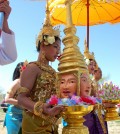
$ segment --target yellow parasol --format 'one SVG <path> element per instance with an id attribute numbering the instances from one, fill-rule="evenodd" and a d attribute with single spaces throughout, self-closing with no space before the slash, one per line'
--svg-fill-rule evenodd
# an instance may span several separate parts
<path id="1" fill-rule="evenodd" d="M 72 9 L 72 16 L 73 24 L 77 26 L 86 26 L 87 24 L 87 43 L 89 49 L 89 26 L 94 25 L 102 24 L 107 23 L 109 22 L 114 24 L 115 23 L 120 22 L 120 0 L 85 0 L 72 0 L 71 11 Z M 62 24 L 66 24 L 66 8 L 65 3 L 68 1 L 66 0 L 49 0 L 49 6 L 51 14 L 51 22 L 53 25 Z"/>

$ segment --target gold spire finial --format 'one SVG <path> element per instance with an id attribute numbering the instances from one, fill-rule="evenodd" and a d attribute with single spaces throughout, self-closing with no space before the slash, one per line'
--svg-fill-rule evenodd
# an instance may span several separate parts
<path id="1" fill-rule="evenodd" d="M 52 26 L 50 20 L 50 13 L 48 4 L 48 0 L 47 0 L 46 9 L 46 16 L 45 21 L 43 27 L 46 26 Z"/>
<path id="2" fill-rule="evenodd" d="M 76 33 L 76 29 L 73 25 L 72 23 L 71 8 L 70 9 L 71 0 L 67 0 L 66 2 L 67 18 L 67 25 L 65 29 L 64 28 L 65 37 L 63 39 L 63 43 L 65 46 L 64 50 L 63 48 L 63 53 L 61 57 L 60 58 L 60 62 L 58 66 L 58 71 L 59 69 L 58 76 L 59 77 L 63 74 L 69 73 L 73 73 L 77 75 L 78 79 L 78 84 L 77 95 L 80 95 L 80 75 L 81 73 L 85 73 L 89 74 L 87 67 L 85 63 L 84 58 L 80 51 L 78 46 L 77 45 L 79 41 L 79 38 L 75 35 Z"/>
<path id="3" fill-rule="evenodd" d="M 86 59 L 90 59 L 95 60 L 94 55 L 94 53 L 90 53 L 88 47 L 87 46 L 87 42 L 85 37 L 84 46 L 84 56 Z"/>
<path id="4" fill-rule="evenodd" d="M 43 27 L 40 32 L 37 38 L 36 42 L 36 46 L 38 46 L 38 43 L 39 41 L 42 42 L 44 38 L 43 36 L 46 35 L 46 36 L 55 37 L 55 36 L 58 37 L 60 36 L 60 32 L 58 28 L 53 28 L 53 27 L 50 21 L 50 13 L 49 9 L 48 0 L 47 0 L 46 9 L 46 17 L 44 22 Z M 46 45 L 51 44 L 48 42 L 46 42 Z"/>

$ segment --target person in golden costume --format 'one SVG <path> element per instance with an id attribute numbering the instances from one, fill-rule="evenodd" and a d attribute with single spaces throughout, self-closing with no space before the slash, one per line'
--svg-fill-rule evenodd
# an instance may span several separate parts
<path id="1" fill-rule="evenodd" d="M 90 53 L 89 50 L 87 46 L 87 43 L 85 39 L 84 45 L 85 49 L 84 50 L 84 58 L 87 65 L 88 66 L 89 74 L 93 75 L 95 70 L 95 68 L 99 67 L 97 65 L 96 59 L 95 61 L 94 53 Z"/>
<path id="2" fill-rule="evenodd" d="M 37 47 L 37 50 L 40 51 L 39 54 L 37 61 L 29 63 L 27 67 L 23 73 L 22 72 L 20 84 L 21 86 L 19 90 L 18 100 L 18 104 L 24 108 L 22 124 L 22 134 L 50 134 L 57 133 L 55 124 L 57 119 L 57 115 L 64 110 L 64 106 L 60 106 L 50 107 L 52 106 L 46 103 L 46 101 L 52 96 L 50 95 L 56 94 L 56 73 L 54 69 L 49 65 L 49 61 L 53 61 L 57 58 L 58 54 L 59 54 L 61 41 L 59 37 L 59 31 L 53 28 L 50 22 L 49 17 L 49 10 L 47 5 L 46 14 L 46 19 L 42 29 L 38 36 L 36 43 Z"/>
<path id="3" fill-rule="evenodd" d="M 98 70 L 98 65 L 95 59 L 94 54 L 95 53 L 90 53 L 88 49 L 86 40 L 85 39 L 84 45 L 85 47 L 84 52 L 84 56 L 85 62 L 88 68 L 91 79 L 92 82 L 91 83 L 92 88 L 91 92 L 91 96 L 96 96 L 96 92 L 98 89 L 98 85 L 96 80 L 94 80 L 95 69 L 96 70 Z"/>
<path id="4" fill-rule="evenodd" d="M 94 89 L 94 96 L 97 96 L 97 91 L 99 90 L 100 86 L 99 82 L 102 78 L 102 70 L 98 67 L 96 68 L 95 68 L 92 80 L 92 86 Z"/>
<path id="5" fill-rule="evenodd" d="M 102 71 L 100 67 L 97 67 L 94 72 L 94 80 L 98 82 L 102 77 Z"/>

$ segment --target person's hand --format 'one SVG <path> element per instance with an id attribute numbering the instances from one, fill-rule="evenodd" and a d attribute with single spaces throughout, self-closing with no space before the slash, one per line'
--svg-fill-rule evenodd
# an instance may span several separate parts
<path id="1" fill-rule="evenodd" d="M 44 104 L 43 112 L 48 115 L 53 116 L 55 116 L 59 114 L 65 110 L 65 107 L 61 105 L 58 105 L 51 108 L 51 105 L 49 104 Z"/>
<path id="2" fill-rule="evenodd" d="M 9 1 L 5 0 L 0 0 L 0 12 L 4 12 L 4 20 L 7 20 L 9 16 L 11 11 L 11 7 L 9 5 Z"/>
<path id="3" fill-rule="evenodd" d="M 4 20 L 2 30 L 6 33 L 11 34 L 11 30 L 9 28 L 8 22 L 8 18 L 10 14 L 11 10 L 11 7 L 9 5 L 9 1 L 5 0 L 0 0 L 0 12 L 4 12 Z"/>
<path id="4" fill-rule="evenodd" d="M 49 109 L 49 115 L 54 116 L 58 115 L 65 110 L 64 106 L 58 105 L 56 106 L 52 107 L 54 108 Z"/>

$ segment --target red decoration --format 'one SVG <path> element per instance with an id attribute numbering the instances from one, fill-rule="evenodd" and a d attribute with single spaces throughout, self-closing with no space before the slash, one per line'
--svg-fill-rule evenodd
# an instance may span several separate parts
<path id="1" fill-rule="evenodd" d="M 88 103 L 92 105 L 96 104 L 95 103 L 93 100 L 87 97 L 81 97 L 80 100 L 84 102 Z"/>
<path id="2" fill-rule="evenodd" d="M 56 95 L 52 95 L 48 103 L 51 105 L 57 105 L 58 103 L 58 99 Z"/>
<path id="3" fill-rule="evenodd" d="M 62 55 L 61 53 L 57 58 L 57 60 L 61 60 L 60 59 Z"/>
<path id="4" fill-rule="evenodd" d="M 22 65 L 24 66 L 21 67 L 22 71 L 26 69 L 26 66 Z"/>

